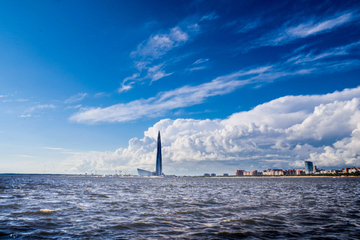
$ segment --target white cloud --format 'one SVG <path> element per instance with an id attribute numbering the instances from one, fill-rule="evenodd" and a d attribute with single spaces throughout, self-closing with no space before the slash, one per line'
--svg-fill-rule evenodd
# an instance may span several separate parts
<path id="1" fill-rule="evenodd" d="M 82 105 L 80 104 L 73 106 L 67 106 L 65 109 L 65 110 L 70 109 L 76 109 L 81 108 Z"/>
<path id="2" fill-rule="evenodd" d="M 7 95 L 0 95 L 0 98 L 7 97 Z"/>
<path id="3" fill-rule="evenodd" d="M 22 115 L 19 117 L 24 118 L 31 117 L 31 114 L 25 114 L 27 115 Z"/>
<path id="4" fill-rule="evenodd" d="M 180 27 L 177 26 L 171 29 L 170 29 L 169 33 L 163 34 L 159 34 L 151 36 L 148 40 L 140 44 L 137 48 L 137 50 L 131 53 L 131 56 L 136 56 L 151 57 L 157 58 L 163 55 L 173 48 L 178 46 L 183 43 L 187 41 L 189 37 L 187 33 L 181 30 Z"/>
<path id="5" fill-rule="evenodd" d="M 110 94 L 112 93 L 99 92 L 101 93 L 96 93 L 94 96 L 94 98 L 98 98 L 108 96 L 112 95 Z"/>
<path id="6" fill-rule="evenodd" d="M 193 63 L 195 65 L 204 63 L 210 60 L 207 58 L 201 58 L 197 60 Z"/>
<path id="7" fill-rule="evenodd" d="M 47 147 L 42 147 L 45 149 L 59 151 L 69 151 L 67 149 L 61 148 Z"/>
<path id="8" fill-rule="evenodd" d="M 206 69 L 206 64 L 203 64 L 209 61 L 209 59 L 207 58 L 201 58 L 197 60 L 192 64 L 188 67 L 187 66 L 186 71 L 191 71 L 189 72 L 200 70 Z M 204 65 L 201 65 L 202 64 Z"/>
<path id="9" fill-rule="evenodd" d="M 154 98 L 136 100 L 125 104 L 118 104 L 104 108 L 86 108 L 69 118 L 73 121 L 93 123 L 100 122 L 124 122 L 133 120 L 144 117 L 156 117 L 162 115 L 168 111 L 201 103 L 207 98 L 213 96 L 226 94 L 232 91 L 239 86 L 246 83 L 243 81 L 232 81 L 230 77 L 229 79 L 216 79 L 211 82 L 202 84 L 197 86 L 186 86 L 170 91 L 160 93 Z"/>
<path id="10" fill-rule="evenodd" d="M 204 15 L 200 20 L 200 22 L 206 20 L 213 20 L 219 18 L 219 16 L 214 12 L 211 13 L 207 15 Z"/>
<path id="11" fill-rule="evenodd" d="M 321 166 L 350 166 L 348 167 L 354 166 L 358 166 L 360 163 L 360 123 L 358 123 L 356 128 L 352 131 L 351 136 L 343 139 L 334 143 L 333 146 L 328 146 L 324 147 L 324 151 L 321 153 L 314 153 L 310 154 L 309 160 L 313 161 L 317 164 Z"/>
<path id="12" fill-rule="evenodd" d="M 359 52 L 360 41 L 359 41 L 347 45 L 330 49 L 319 54 L 315 54 L 311 52 L 305 55 L 306 54 L 300 54 L 293 57 L 292 57 L 286 61 L 291 62 L 295 64 L 308 64 L 315 61 L 325 60 L 329 58 L 332 58 L 340 56 L 353 55 L 359 55 L 360 51 Z"/>
<path id="13" fill-rule="evenodd" d="M 83 100 L 88 94 L 86 93 L 79 93 L 77 94 L 72 96 L 65 100 L 65 103 L 72 103 Z"/>
<path id="14" fill-rule="evenodd" d="M 297 39 L 312 36 L 331 31 L 348 23 L 354 21 L 358 19 L 358 15 L 356 13 L 348 12 L 344 12 L 336 15 L 325 20 L 313 19 L 309 21 L 301 23 L 296 25 L 288 26 L 290 24 L 286 24 L 282 29 L 271 32 L 263 37 L 258 41 L 258 45 L 263 46 L 267 46 L 282 45 Z"/>
<path id="15" fill-rule="evenodd" d="M 25 155 L 14 155 L 16 156 L 26 158 L 35 158 L 35 156 Z"/>
<path id="16" fill-rule="evenodd" d="M 9 99 L 7 100 L 3 100 L 3 102 L 25 102 L 30 100 L 26 99 L 20 98 L 22 99 L 17 99 L 13 100 Z"/>
<path id="17" fill-rule="evenodd" d="M 198 67 L 191 67 L 186 69 L 186 71 L 191 71 L 189 72 L 200 70 L 202 70 L 206 68 L 205 66 L 202 66 Z"/>
<path id="18" fill-rule="evenodd" d="M 27 110 L 27 112 L 32 112 L 37 109 L 45 109 L 49 108 L 47 109 L 53 109 L 57 107 L 51 104 L 45 104 L 43 105 L 39 105 L 32 107 Z"/>
<path id="19" fill-rule="evenodd" d="M 251 110 L 235 113 L 225 120 L 163 119 L 144 132 L 144 138 L 140 139 L 134 138 L 130 140 L 128 148 L 120 148 L 114 152 L 94 153 L 84 153 L 75 155 L 67 160 L 74 162 L 73 169 L 80 171 L 87 171 L 91 169 L 112 169 L 117 166 L 134 172 L 137 167 L 150 169 L 154 168 L 157 131 L 161 131 L 163 151 L 164 173 L 178 174 L 181 168 L 181 174 L 197 174 L 209 171 L 226 171 L 234 173 L 237 168 L 244 169 L 262 169 L 274 167 L 280 168 L 303 167 L 303 160 L 313 160 L 318 167 L 326 167 L 360 165 L 360 123 L 360 87 L 323 95 L 286 96 L 260 105 Z"/>
<path id="20" fill-rule="evenodd" d="M 288 60 L 271 65 L 250 68 L 238 71 L 228 75 L 218 77 L 212 81 L 195 86 L 185 86 L 177 89 L 159 93 L 157 96 L 147 99 L 140 99 L 127 103 L 115 105 L 103 108 L 88 108 L 84 109 L 69 118 L 73 121 L 90 123 L 103 122 L 124 122 L 146 117 L 159 117 L 172 110 L 191 106 L 202 103 L 212 96 L 227 94 L 244 85 L 253 84 L 263 82 L 271 82 L 280 78 L 311 74 L 338 71 L 342 71 L 355 68 L 360 66 L 360 60 L 344 59 L 337 59 L 322 57 L 325 53 L 316 54 L 311 54 L 311 57 L 304 57 L 315 59 L 311 61 L 300 60 L 302 56 L 298 57 L 290 57 Z M 355 43 L 342 47 L 331 49 L 327 52 L 329 57 L 331 51 L 334 55 L 341 51 L 344 57 L 346 55 L 359 44 Z M 152 79 L 156 80 L 169 74 L 162 72 L 162 63 L 151 68 Z M 131 88 L 131 83 L 128 85 L 123 85 L 119 91 L 124 91 Z M 296 115 L 301 113 L 293 113 L 296 119 Z"/>
<path id="21" fill-rule="evenodd" d="M 183 45 L 190 40 L 197 34 L 200 32 L 200 27 L 199 23 L 206 20 L 212 20 L 219 17 L 214 13 L 211 14 L 204 16 L 197 22 L 186 20 L 180 23 L 176 26 L 162 33 L 153 34 L 149 38 L 138 45 L 135 51 L 131 52 L 130 56 L 135 59 L 135 67 L 139 72 L 125 78 L 122 83 L 120 88 L 118 90 L 119 93 L 130 90 L 137 81 L 141 81 L 149 79 L 151 80 L 150 84 L 153 82 L 163 78 L 172 74 L 166 72 L 165 67 L 178 61 L 184 56 L 189 54 L 182 54 L 182 57 L 177 57 L 158 63 L 159 58 L 160 59 L 170 51 Z M 195 68 L 191 70 L 199 70 Z"/>
<path id="22" fill-rule="evenodd" d="M 240 27 L 239 26 L 236 32 L 239 33 L 245 33 L 260 26 L 261 24 L 261 20 L 259 19 L 255 19 L 257 20 L 253 20 L 248 22 L 243 23 Z"/>
<path id="23" fill-rule="evenodd" d="M 131 89 L 132 89 L 132 83 L 130 83 L 126 85 L 124 84 L 123 83 L 119 89 L 118 87 L 118 92 L 120 93 L 128 91 Z"/>

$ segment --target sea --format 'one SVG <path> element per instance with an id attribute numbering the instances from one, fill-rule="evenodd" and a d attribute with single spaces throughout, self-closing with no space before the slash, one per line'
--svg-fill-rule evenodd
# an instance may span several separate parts
<path id="1" fill-rule="evenodd" d="M 360 178 L 351 177 L 335 178 L 213 178 L 193 177 L 171 178 L 101 177 L 38 175 L 1 175 L 0 180 L 0 239 L 243 239 L 360 239 Z"/>

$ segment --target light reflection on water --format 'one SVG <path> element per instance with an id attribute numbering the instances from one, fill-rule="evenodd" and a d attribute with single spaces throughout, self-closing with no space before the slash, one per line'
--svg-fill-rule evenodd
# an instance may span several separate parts
<path id="1" fill-rule="evenodd" d="M 244 237 L 249 239 L 288 238 L 299 239 L 327 238 L 340 239 L 360 239 L 360 178 L 268 179 L 243 179 L 175 178 L 171 179 L 139 178 L 105 178 L 50 176 L 0 176 L 0 238 L 35 238 L 56 239 L 67 238 L 86 239 L 91 238 L 144 239 L 153 238 L 184 239 L 236 239 Z"/>

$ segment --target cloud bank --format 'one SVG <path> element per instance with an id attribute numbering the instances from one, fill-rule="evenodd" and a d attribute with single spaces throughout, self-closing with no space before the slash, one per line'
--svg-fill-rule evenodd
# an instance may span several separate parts
<path id="1" fill-rule="evenodd" d="M 127 171 L 135 173 L 135 168 L 140 167 L 150 169 L 154 168 L 157 131 L 161 130 L 163 150 L 164 172 L 170 174 L 200 174 L 204 172 L 226 171 L 233 174 L 236 169 L 247 169 L 282 168 L 303 167 L 303 160 L 313 160 L 318 167 L 328 167 L 360 165 L 360 87 L 346 90 L 322 95 L 315 95 L 285 96 L 260 105 L 249 111 L 238 112 L 223 120 L 163 119 L 145 131 L 142 139 L 134 138 L 130 140 L 128 148 L 121 148 L 113 152 L 94 152 L 77 154 L 68 159 L 73 165 L 71 170 L 81 172 L 95 170 L 121 168 Z"/>

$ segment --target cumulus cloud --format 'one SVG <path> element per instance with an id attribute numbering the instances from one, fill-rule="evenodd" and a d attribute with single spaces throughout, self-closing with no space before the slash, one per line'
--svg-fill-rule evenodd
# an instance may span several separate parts
<path id="1" fill-rule="evenodd" d="M 85 171 L 89 169 L 110 169 L 116 166 L 135 172 L 136 167 L 146 168 L 150 170 L 154 167 L 157 131 L 161 131 L 163 151 L 164 172 L 176 174 L 198 174 L 207 171 L 230 171 L 235 172 L 237 168 L 250 170 L 251 169 L 303 167 L 303 160 L 313 160 L 318 167 L 327 167 L 360 165 L 360 122 L 360 87 L 322 95 L 286 96 L 260 105 L 251 110 L 234 114 L 223 120 L 163 119 L 145 131 L 142 139 L 134 138 L 130 140 L 128 148 L 120 148 L 114 152 L 96 153 L 87 153 L 71 156 L 70 160 L 77 163 L 72 167 L 80 171 Z"/>
<path id="2" fill-rule="evenodd" d="M 352 131 L 351 136 L 343 139 L 334 143 L 333 146 L 325 146 L 323 153 L 310 153 L 310 160 L 315 161 L 318 165 L 323 166 L 358 166 L 360 163 L 360 123 L 357 124 L 356 128 Z"/>

